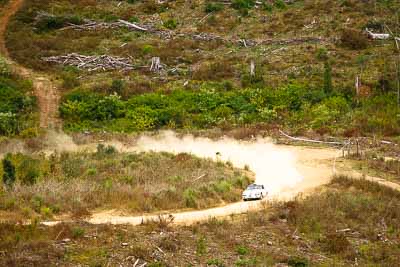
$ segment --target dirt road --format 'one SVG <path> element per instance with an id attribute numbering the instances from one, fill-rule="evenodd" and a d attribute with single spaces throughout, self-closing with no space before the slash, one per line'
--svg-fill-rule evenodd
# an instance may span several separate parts
<path id="1" fill-rule="evenodd" d="M 181 225 L 190 225 L 199 222 L 203 222 L 213 218 L 225 218 L 234 215 L 265 209 L 268 205 L 268 201 L 278 201 L 291 199 L 300 193 L 305 194 L 310 193 L 318 187 L 328 183 L 333 174 L 343 174 L 351 176 L 357 179 L 364 178 L 373 181 L 400 191 L 400 185 L 376 177 L 366 176 L 362 173 L 356 172 L 350 168 L 347 161 L 343 159 L 334 160 L 340 155 L 340 151 L 336 149 L 326 148 L 316 148 L 293 146 L 277 146 L 277 149 L 292 153 L 296 157 L 295 165 L 296 169 L 304 179 L 291 187 L 283 188 L 278 192 L 267 198 L 261 201 L 247 202 L 241 202 L 230 204 L 224 206 L 202 210 L 175 212 L 164 212 L 156 214 L 146 214 L 133 216 L 120 211 L 114 210 L 101 211 L 93 212 L 92 216 L 85 221 L 92 224 L 122 224 L 139 225 L 146 222 L 153 221 L 158 221 L 160 214 L 165 218 L 174 217 L 174 224 Z M 44 222 L 44 224 L 49 226 L 68 221 L 66 218 L 56 221 Z M 134 148 L 126 149 L 126 151 L 143 151 L 143 148 Z M 172 149 L 161 149 L 167 151 L 172 153 Z M 282 179 L 286 179 L 282 175 Z"/>
<path id="2" fill-rule="evenodd" d="M 10 65 L 13 71 L 22 77 L 31 80 L 33 84 L 34 93 L 37 98 L 40 111 L 40 127 L 59 130 L 61 129 L 61 122 L 58 117 L 58 111 L 60 96 L 55 84 L 51 80 L 51 78 L 44 74 L 37 73 L 22 66 L 13 61 L 10 57 L 6 45 L 5 38 L 7 30 L 7 27 L 11 18 L 16 14 L 23 4 L 24 0 L 10 0 L 4 7 L 2 10 L 0 20 L 0 52 L 6 59 Z"/>
<path id="3" fill-rule="evenodd" d="M 210 157 L 216 160 L 229 160 L 237 167 L 243 167 L 243 164 L 250 166 L 251 170 L 255 172 L 257 183 L 264 183 L 272 191 L 269 197 L 263 201 L 245 202 L 240 202 L 210 209 L 176 212 L 161 212 L 165 216 L 173 216 L 175 224 L 190 224 L 205 221 L 212 217 L 220 218 L 262 209 L 266 207 L 268 201 L 277 200 L 286 200 L 292 198 L 300 193 L 307 193 L 319 186 L 328 183 L 333 173 L 333 163 L 336 156 L 340 155 L 340 151 L 332 148 L 315 148 L 295 146 L 282 146 L 273 144 L 270 139 L 261 139 L 248 142 L 242 142 L 231 139 L 212 140 L 204 138 L 195 138 L 190 136 L 178 137 L 171 132 L 157 136 L 145 136 L 136 141 L 136 145 L 128 147 L 116 142 L 109 143 L 122 151 L 129 152 L 138 151 L 162 151 L 174 153 L 188 152 L 200 157 Z M 105 211 L 94 211 L 86 221 L 93 224 L 125 224 L 138 225 L 144 222 L 158 219 L 159 214 L 146 214 L 133 216 L 116 210 L 109 210 Z M 69 220 L 64 218 L 57 221 L 45 222 L 46 225 L 52 225 Z M 297 180 L 292 171 L 288 172 L 287 169 L 293 169 L 303 179 Z M 273 165 L 279 166 L 280 170 L 271 169 Z M 91 148 L 86 146 L 81 148 L 87 150 Z M 214 154 L 219 151 L 218 157 Z"/>

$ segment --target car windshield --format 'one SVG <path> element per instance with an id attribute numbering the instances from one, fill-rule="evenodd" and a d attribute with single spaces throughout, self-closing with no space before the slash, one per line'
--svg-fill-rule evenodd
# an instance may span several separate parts
<path id="1" fill-rule="evenodd" d="M 247 189 L 249 190 L 262 189 L 262 186 L 260 185 L 252 184 L 248 186 Z"/>

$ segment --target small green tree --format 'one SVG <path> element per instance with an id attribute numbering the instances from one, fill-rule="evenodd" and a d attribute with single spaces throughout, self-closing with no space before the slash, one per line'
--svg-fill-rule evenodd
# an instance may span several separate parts
<path id="1" fill-rule="evenodd" d="M 112 83 L 111 87 L 112 93 L 117 93 L 118 95 L 122 95 L 123 91 L 125 87 L 125 84 L 123 80 L 119 79 L 116 79 L 112 81 Z"/>
<path id="2" fill-rule="evenodd" d="M 15 167 L 10 159 L 10 155 L 8 155 L 2 160 L 3 170 L 3 183 L 7 186 L 11 187 L 14 183 L 16 178 L 15 171 Z"/>
<path id="3" fill-rule="evenodd" d="M 330 61 L 326 61 L 324 65 L 324 92 L 327 94 L 331 94 L 333 90 L 332 77 L 332 68 L 330 63 L 328 62 Z"/>
<path id="4" fill-rule="evenodd" d="M 24 158 L 20 164 L 19 163 L 18 170 L 19 178 L 22 183 L 27 185 L 31 185 L 35 184 L 40 174 L 39 164 L 40 164 L 39 160 L 34 159 L 27 157 L 25 158 Z"/>

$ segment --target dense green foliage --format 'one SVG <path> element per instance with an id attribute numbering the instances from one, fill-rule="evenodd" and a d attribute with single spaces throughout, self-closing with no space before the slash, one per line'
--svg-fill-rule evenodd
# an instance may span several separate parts
<path id="1" fill-rule="evenodd" d="M 140 131 L 164 128 L 179 128 L 194 129 L 214 127 L 225 127 L 258 123 L 275 124 L 283 126 L 288 126 L 295 130 L 306 131 L 311 129 L 325 133 L 342 133 L 356 128 L 366 133 L 396 134 L 400 132 L 398 112 L 395 96 L 390 94 L 377 96 L 357 103 L 342 95 L 327 94 L 322 90 L 311 89 L 300 85 L 292 84 L 278 89 L 246 89 L 229 91 L 206 88 L 191 91 L 181 89 L 177 89 L 171 92 L 157 92 L 134 96 L 126 100 L 121 99 L 118 95 L 102 95 L 90 92 L 75 91 L 66 96 L 60 110 L 65 122 L 65 128 L 71 131 L 92 130 L 104 130 L 124 132 Z"/>
<path id="2" fill-rule="evenodd" d="M 9 157 L 7 156 L 2 160 L 3 176 L 3 183 L 7 186 L 12 186 L 14 183 L 16 178 L 15 175 L 15 168 Z"/>
<path id="3" fill-rule="evenodd" d="M 4 60 L 0 57 L 0 136 L 29 135 L 29 132 L 35 132 L 31 129 L 35 127 L 34 121 L 35 99 L 31 96 L 27 96 L 26 94 L 31 88 L 31 84 L 27 81 L 22 80 L 12 74 Z"/>

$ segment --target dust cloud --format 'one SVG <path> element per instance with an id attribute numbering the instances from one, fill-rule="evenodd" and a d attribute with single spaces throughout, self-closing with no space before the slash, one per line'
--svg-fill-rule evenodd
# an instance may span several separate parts
<path id="1" fill-rule="evenodd" d="M 189 136 L 179 137 L 172 131 L 165 131 L 156 136 L 143 136 L 138 139 L 136 150 L 141 151 L 170 152 L 175 154 L 180 153 L 190 153 L 199 157 L 223 161 L 229 161 L 236 167 L 243 168 L 247 165 L 256 175 L 256 183 L 265 185 L 270 195 L 276 195 L 285 189 L 293 188 L 303 180 L 303 177 L 296 168 L 296 156 L 289 151 L 280 149 L 269 138 L 260 138 L 250 141 L 240 141 L 226 137 L 218 140 L 213 140 L 206 138 Z"/>

